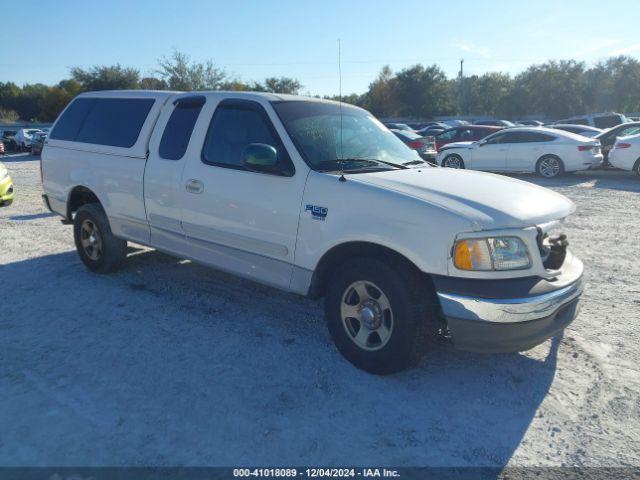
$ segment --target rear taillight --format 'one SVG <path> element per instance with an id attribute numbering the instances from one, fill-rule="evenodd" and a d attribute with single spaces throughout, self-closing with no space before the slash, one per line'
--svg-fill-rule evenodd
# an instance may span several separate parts
<path id="1" fill-rule="evenodd" d="M 615 144 L 614 149 L 621 149 L 630 148 L 632 145 L 630 143 L 621 142 Z"/>
<path id="2" fill-rule="evenodd" d="M 423 145 L 424 144 L 420 141 L 412 141 L 408 143 L 408 146 L 413 149 L 418 149 L 422 147 Z"/>
<path id="3" fill-rule="evenodd" d="M 578 150 L 581 151 L 588 151 L 595 147 L 591 146 L 593 145 L 580 145 L 579 147 L 578 145 Z"/>

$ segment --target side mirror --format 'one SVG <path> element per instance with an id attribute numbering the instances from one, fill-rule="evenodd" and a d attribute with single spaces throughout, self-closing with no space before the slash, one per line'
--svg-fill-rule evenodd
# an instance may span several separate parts
<path id="1" fill-rule="evenodd" d="M 280 170 L 279 166 L 277 149 L 270 145 L 259 143 L 253 143 L 246 146 L 243 152 L 243 164 L 248 170 L 265 173 L 276 173 Z"/>
<path id="2" fill-rule="evenodd" d="M 481 147 L 487 144 L 486 140 L 480 140 L 477 142 L 478 146 L 479 147 Z"/>

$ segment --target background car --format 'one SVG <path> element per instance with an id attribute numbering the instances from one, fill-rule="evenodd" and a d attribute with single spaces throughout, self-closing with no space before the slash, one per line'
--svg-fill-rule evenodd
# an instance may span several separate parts
<path id="1" fill-rule="evenodd" d="M 435 135 L 435 144 L 436 150 L 438 150 L 447 144 L 456 142 L 475 141 L 482 139 L 491 134 L 502 129 L 502 127 L 469 125 L 471 126 L 462 126 L 451 128 Z"/>
<path id="2" fill-rule="evenodd" d="M 474 122 L 474 125 L 495 126 L 503 127 L 507 128 L 510 127 L 514 127 L 515 125 L 514 123 L 507 120 L 482 120 Z"/>
<path id="3" fill-rule="evenodd" d="M 452 128 L 446 125 L 432 125 L 421 129 L 415 132 L 424 137 L 429 136 L 434 136 L 450 128 Z"/>
<path id="4" fill-rule="evenodd" d="M 559 130 L 541 127 L 515 127 L 497 132 L 480 141 L 455 143 L 444 146 L 438 153 L 437 163 L 446 167 L 503 172 L 535 172 L 546 178 L 553 178 L 567 172 L 590 169 L 601 165 L 603 157 L 597 140 Z"/>
<path id="5" fill-rule="evenodd" d="M 515 122 L 517 126 L 544 126 L 543 122 L 536 120 L 519 120 Z"/>
<path id="6" fill-rule="evenodd" d="M 384 123 L 384 124 L 388 129 L 393 130 L 401 130 L 413 132 L 414 130 L 410 127 L 407 125 L 403 123 Z"/>
<path id="7" fill-rule="evenodd" d="M 33 133 L 31 144 L 31 153 L 34 155 L 41 155 L 45 140 L 47 137 L 47 133 L 43 131 L 39 132 Z"/>
<path id="8" fill-rule="evenodd" d="M 549 127 L 573 133 L 587 137 L 594 137 L 603 132 L 603 130 L 598 128 L 585 125 L 573 125 L 559 124 L 555 124 Z"/>
<path id="9" fill-rule="evenodd" d="M 604 164 L 607 165 L 609 153 L 616 141 L 617 137 L 630 136 L 640 134 L 640 121 L 638 122 L 633 122 L 621 124 L 606 130 L 594 137 L 595 138 L 600 141 L 604 157 Z"/>
<path id="10" fill-rule="evenodd" d="M 576 116 L 568 119 L 559 120 L 553 123 L 556 124 L 563 124 L 586 125 L 604 129 L 613 127 L 620 124 L 629 122 L 625 115 L 613 112 L 607 112 L 605 113 L 600 113 Z"/>
<path id="11" fill-rule="evenodd" d="M 0 161 L 0 207 L 12 205 L 10 204 L 13 202 L 14 194 L 14 189 L 12 180 L 5 165 Z"/>
<path id="12" fill-rule="evenodd" d="M 429 162 L 435 162 L 437 152 L 436 151 L 433 137 L 423 137 L 416 133 L 403 130 L 390 130 L 410 148 L 414 150 L 419 154 L 421 158 Z"/>
<path id="13" fill-rule="evenodd" d="M 16 143 L 15 142 L 14 137 L 17 131 L 11 130 L 4 130 L 0 137 L 0 142 L 4 143 L 4 148 L 5 152 L 14 151 L 17 149 Z"/>
<path id="14" fill-rule="evenodd" d="M 609 153 L 609 162 L 613 167 L 625 170 L 633 171 L 639 175 L 640 175 L 640 134 L 637 135 L 618 137 L 613 147 Z"/>
<path id="15" fill-rule="evenodd" d="M 31 149 L 31 143 L 33 134 L 37 133 L 42 131 L 38 129 L 19 129 L 15 135 L 14 140 L 16 142 L 18 151 L 25 151 Z"/>

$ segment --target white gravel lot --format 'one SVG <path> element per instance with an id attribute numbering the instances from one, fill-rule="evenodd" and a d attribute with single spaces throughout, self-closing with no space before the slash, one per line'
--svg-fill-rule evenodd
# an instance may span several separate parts
<path id="1" fill-rule="evenodd" d="M 482 466 L 640 466 L 640 281 L 639 242 L 640 179 L 623 172 L 580 173 L 553 181 L 522 177 L 566 194 L 579 208 L 565 225 L 573 250 L 586 264 L 586 290 L 581 314 L 562 336 L 521 355 L 482 355 L 459 352 L 443 341 L 414 369 L 394 376 L 378 377 L 359 371 L 342 359 L 333 346 L 323 321 L 321 304 L 242 280 L 146 249 L 135 248 L 124 270 L 106 277 L 86 272 L 74 251 L 72 231 L 42 206 L 39 163 L 24 155 L 3 159 L 16 183 L 17 196 L 13 206 L 0 210 L 0 466 L 175 465 L 305 465 Z"/>

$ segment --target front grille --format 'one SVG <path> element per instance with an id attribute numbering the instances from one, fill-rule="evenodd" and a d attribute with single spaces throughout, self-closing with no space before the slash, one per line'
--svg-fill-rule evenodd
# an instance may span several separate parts
<path id="1" fill-rule="evenodd" d="M 548 270 L 557 270 L 561 268 L 566 258 L 567 252 L 567 248 L 569 244 L 566 234 L 562 233 L 551 236 L 547 233 L 543 232 L 542 229 L 538 228 L 537 242 L 544 268 Z"/>

